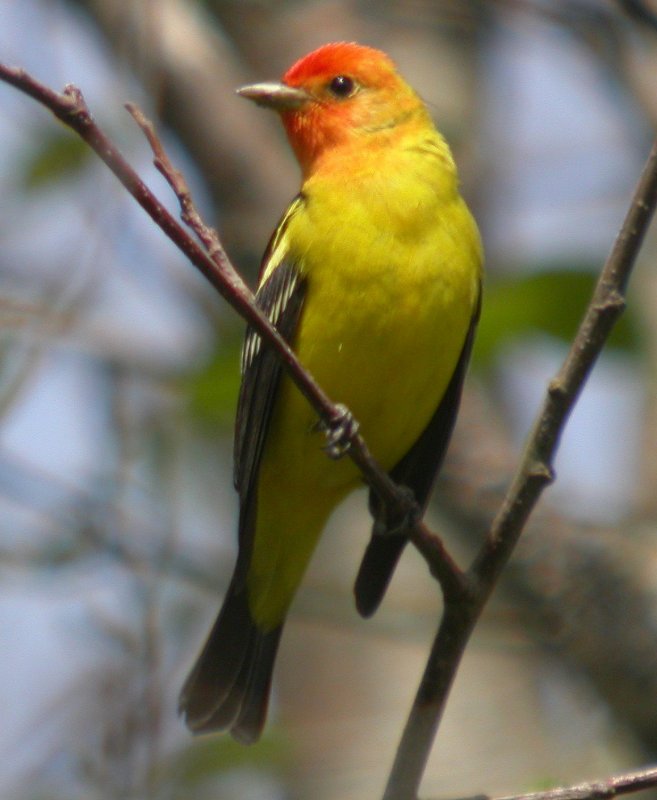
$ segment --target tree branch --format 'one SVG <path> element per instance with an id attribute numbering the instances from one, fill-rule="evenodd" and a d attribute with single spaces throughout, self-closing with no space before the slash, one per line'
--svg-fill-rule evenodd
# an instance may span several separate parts
<path id="1" fill-rule="evenodd" d="M 650 767 L 628 772 L 599 781 L 584 782 L 569 786 L 528 793 L 495 797 L 482 794 L 467 798 L 459 798 L 459 800 L 610 800 L 615 797 L 657 787 L 657 767 Z"/>
<path id="2" fill-rule="evenodd" d="M 657 787 L 657 767 L 650 767 L 611 777 L 603 781 L 584 782 L 571 786 L 524 794 L 500 797 L 493 800 L 608 800 L 617 796 Z"/>
<path id="3" fill-rule="evenodd" d="M 462 596 L 446 597 L 443 618 L 437 634 L 399 746 L 384 795 L 385 800 L 415 800 L 420 783 L 456 671 L 466 644 L 502 570 L 509 560 L 528 518 L 543 490 L 553 479 L 552 464 L 565 423 L 617 319 L 625 308 L 625 292 L 628 280 L 657 203 L 657 140 L 655 140 L 632 199 L 627 215 L 601 273 L 592 298 L 564 363 L 549 385 L 544 403 L 528 438 L 518 470 L 480 550 L 465 577 Z"/>
<path id="4" fill-rule="evenodd" d="M 624 10 L 627 15 L 639 23 L 651 29 L 653 33 L 657 31 L 657 13 L 651 9 L 641 0 L 617 0 L 618 5 Z"/>

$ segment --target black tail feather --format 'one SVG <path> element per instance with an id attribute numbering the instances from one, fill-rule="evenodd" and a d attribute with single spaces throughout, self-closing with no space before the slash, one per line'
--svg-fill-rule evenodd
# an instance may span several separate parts
<path id="1" fill-rule="evenodd" d="M 408 540 L 406 535 L 388 534 L 374 534 L 371 538 L 365 552 L 356 578 L 354 590 L 357 610 L 360 615 L 366 618 L 372 616 L 377 609 L 388 587 L 398 561 Z"/>
<path id="2" fill-rule="evenodd" d="M 252 619 L 245 590 L 233 582 L 229 588 L 223 606 L 200 655 L 182 689 L 179 702 L 179 711 L 184 717 L 187 725 L 195 733 L 229 730 L 235 738 L 244 743 L 255 742 L 259 737 L 265 722 L 274 663 L 283 625 L 267 631 L 260 628 Z"/>

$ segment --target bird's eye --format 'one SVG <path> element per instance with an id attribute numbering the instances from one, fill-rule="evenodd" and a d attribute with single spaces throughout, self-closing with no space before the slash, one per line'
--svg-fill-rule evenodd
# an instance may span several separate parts
<path id="1" fill-rule="evenodd" d="M 350 97 L 354 92 L 356 88 L 356 84 L 350 77 L 343 75 L 338 75 L 331 80 L 328 87 L 330 92 L 337 97 L 344 98 Z"/>

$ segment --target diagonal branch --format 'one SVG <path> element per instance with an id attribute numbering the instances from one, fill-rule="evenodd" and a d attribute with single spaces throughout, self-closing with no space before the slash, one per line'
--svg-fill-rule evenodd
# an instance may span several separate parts
<path id="1" fill-rule="evenodd" d="M 553 476 L 552 464 L 564 426 L 617 320 L 625 308 L 627 284 L 657 204 L 657 140 L 655 140 L 634 193 L 629 209 L 600 275 L 590 303 L 562 367 L 550 382 L 543 406 L 530 433 L 518 471 L 505 500 L 492 525 L 483 547 L 470 570 L 485 589 L 490 588 L 506 563 L 519 537 L 522 526 L 542 491 Z"/>
<path id="2" fill-rule="evenodd" d="M 650 29 L 653 33 L 657 31 L 657 14 L 653 9 L 649 8 L 643 0 L 617 0 L 617 4 L 623 9 L 628 16 L 632 18 L 640 24 Z"/>
<path id="3" fill-rule="evenodd" d="M 601 781 L 585 782 L 571 786 L 554 788 L 549 790 L 496 798 L 493 800 L 609 800 L 618 796 L 657 787 L 657 767 L 650 767 L 629 772 L 614 776 Z"/>
<path id="4" fill-rule="evenodd" d="M 459 597 L 446 597 L 444 614 L 398 749 L 384 797 L 388 800 L 415 800 L 417 792 L 460 659 L 471 633 L 543 490 L 553 479 L 552 464 L 564 426 L 595 363 L 616 321 L 625 307 L 625 289 L 657 204 L 657 141 L 655 139 L 623 224 L 601 273 L 592 298 L 562 367 L 549 385 L 545 401 L 527 441 L 518 470 L 480 550 L 465 576 L 463 594 Z"/>
<path id="5" fill-rule="evenodd" d="M 267 317 L 256 304 L 252 294 L 232 264 L 214 231 L 203 224 L 194 206 L 184 178 L 171 164 L 151 124 L 133 104 L 128 104 L 128 109 L 146 135 L 154 152 L 156 166 L 168 180 L 181 204 L 183 220 L 192 227 L 202 244 L 198 243 L 173 217 L 140 178 L 113 143 L 94 120 L 79 88 L 68 84 L 62 93 L 55 92 L 22 69 L 0 64 L 0 78 L 44 105 L 62 122 L 78 134 L 99 156 L 153 220 L 232 307 L 276 350 L 291 378 L 316 411 L 327 429 L 330 443 L 337 436 L 340 456 L 345 452 L 359 468 L 369 486 L 373 488 L 396 516 L 415 520 L 409 531 L 409 536 L 428 561 L 432 572 L 439 581 L 445 594 L 454 594 L 462 584 L 462 572 L 450 557 L 439 537 L 428 530 L 422 521 L 417 504 L 409 493 L 400 489 L 376 462 L 358 431 L 358 425 L 347 410 L 332 401 L 298 360 L 295 354 Z"/>
<path id="6" fill-rule="evenodd" d="M 603 780 L 581 782 L 574 785 L 515 795 L 492 797 L 482 794 L 467 798 L 459 798 L 459 800 L 611 800 L 622 795 L 629 794 L 657 787 L 657 767 L 647 767 L 612 776 Z"/>

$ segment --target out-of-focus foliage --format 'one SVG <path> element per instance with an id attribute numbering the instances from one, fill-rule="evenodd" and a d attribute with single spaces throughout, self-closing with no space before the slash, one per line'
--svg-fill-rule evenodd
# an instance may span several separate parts
<path id="1" fill-rule="evenodd" d="M 275 776 L 282 780 L 291 767 L 291 753 L 282 735 L 273 728 L 259 743 L 258 748 L 246 748 L 228 737 L 204 737 L 194 740 L 191 744 L 172 756 L 158 777 L 166 785 L 177 785 L 181 786 L 179 797 L 190 797 L 184 792 L 193 792 L 195 798 L 205 789 L 216 789 L 218 781 L 231 772 L 246 769 L 256 770 L 264 775 Z"/>
<path id="2" fill-rule="evenodd" d="M 545 334 L 565 343 L 570 342 L 582 318 L 595 286 L 596 275 L 592 268 L 571 269 L 557 265 L 548 265 L 511 278 L 492 280 L 486 285 L 482 315 L 472 359 L 477 366 L 487 368 L 493 366 L 497 356 L 506 345 L 516 340 L 530 338 L 536 335 Z M 640 348 L 641 340 L 635 316 L 631 308 L 615 327 L 608 346 L 636 354 Z"/>
<path id="3" fill-rule="evenodd" d="M 236 330 L 225 335 L 218 335 L 213 352 L 201 370 L 185 380 L 181 387 L 187 396 L 190 410 L 193 416 L 202 423 L 224 427 L 233 425 L 240 380 L 240 370 L 241 336 Z"/>
<path id="4" fill-rule="evenodd" d="M 18 171 L 24 189 L 39 190 L 63 180 L 69 180 L 81 172 L 93 157 L 92 151 L 83 140 L 72 134 L 70 130 L 61 128 L 42 132 L 38 140 L 33 143 Z"/>

